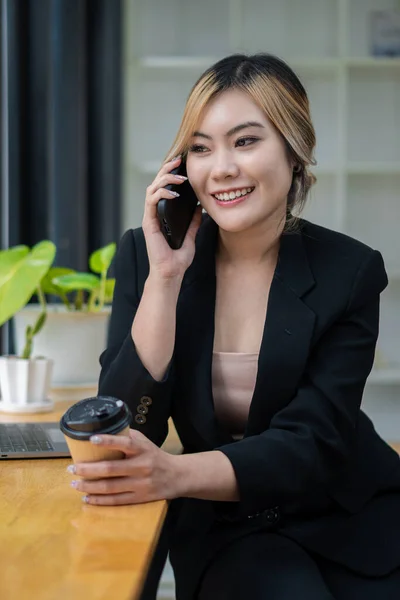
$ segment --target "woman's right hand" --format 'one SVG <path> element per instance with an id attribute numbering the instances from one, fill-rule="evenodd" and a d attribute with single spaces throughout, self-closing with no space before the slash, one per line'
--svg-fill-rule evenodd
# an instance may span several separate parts
<path id="1" fill-rule="evenodd" d="M 178 178 L 169 171 L 179 166 L 182 158 L 179 157 L 164 164 L 151 184 L 147 188 L 142 226 L 146 242 L 150 266 L 150 274 L 164 280 L 181 279 L 193 260 L 195 252 L 195 238 L 201 222 L 202 206 L 197 207 L 181 248 L 176 250 L 170 248 L 161 230 L 157 214 L 157 204 L 163 198 L 175 198 L 174 194 L 165 189 L 166 184 L 182 184 L 184 180 Z"/>

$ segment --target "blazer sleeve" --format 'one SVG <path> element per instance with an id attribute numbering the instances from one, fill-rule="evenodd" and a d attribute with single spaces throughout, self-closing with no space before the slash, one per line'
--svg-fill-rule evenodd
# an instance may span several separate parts
<path id="1" fill-rule="evenodd" d="M 275 414 L 268 429 L 263 433 L 217 448 L 229 458 L 236 474 L 240 495 L 240 501 L 231 505 L 213 503 L 220 517 L 237 518 L 278 505 L 284 512 L 285 506 L 301 505 L 301 499 L 321 488 L 326 491 L 333 483 L 347 463 L 356 437 L 356 430 L 365 383 L 373 365 L 375 350 L 379 327 L 379 297 L 388 282 L 382 258 L 379 252 L 371 251 L 358 270 L 344 313 L 323 335 L 314 348 L 296 394 L 289 404 Z"/>
<path id="2" fill-rule="evenodd" d="M 99 379 L 98 394 L 112 396 L 123 400 L 130 408 L 133 418 L 131 427 L 140 431 L 160 447 L 168 434 L 168 419 L 171 413 L 171 391 L 174 377 L 173 359 L 163 379 L 160 383 L 154 379 L 141 362 L 131 335 L 131 328 L 140 300 L 137 261 L 147 259 L 137 254 L 133 230 L 128 230 L 121 239 L 114 262 L 116 280 L 109 327 L 107 347 L 100 357 L 101 371 Z"/>

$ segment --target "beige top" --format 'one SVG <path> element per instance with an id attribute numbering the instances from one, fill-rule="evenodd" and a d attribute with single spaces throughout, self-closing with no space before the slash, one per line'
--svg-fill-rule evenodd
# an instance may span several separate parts
<path id="1" fill-rule="evenodd" d="M 232 436 L 236 439 L 242 439 L 255 386 L 258 367 L 258 353 L 238 353 L 214 352 L 212 367 L 212 385 L 215 411 L 218 421 L 227 427 Z"/>

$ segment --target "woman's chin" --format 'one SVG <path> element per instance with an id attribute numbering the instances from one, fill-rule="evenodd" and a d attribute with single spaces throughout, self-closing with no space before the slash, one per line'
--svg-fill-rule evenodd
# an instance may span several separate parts
<path id="1" fill-rule="evenodd" d="M 281 206 L 275 207 L 266 212 L 264 208 L 254 206 L 249 210 L 243 205 L 228 209 L 223 208 L 219 210 L 214 207 L 207 207 L 207 211 L 209 215 L 222 230 L 228 233 L 239 233 L 256 229 L 260 227 L 270 227 L 275 225 L 279 228 L 285 219 L 285 204 Z"/>
<path id="2" fill-rule="evenodd" d="M 254 215 L 232 215 L 210 214 L 211 218 L 214 220 L 221 230 L 231 233 L 239 233 L 247 230 L 255 225 L 254 219 Z"/>

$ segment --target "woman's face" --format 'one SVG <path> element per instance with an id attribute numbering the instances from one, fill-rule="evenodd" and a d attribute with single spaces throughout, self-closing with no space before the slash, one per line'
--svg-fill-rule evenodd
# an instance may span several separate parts
<path id="1" fill-rule="evenodd" d="M 208 106 L 193 138 L 187 159 L 187 172 L 189 180 L 202 206 L 222 230 L 233 232 L 244 231 L 264 223 L 279 222 L 286 213 L 286 203 L 293 176 L 293 166 L 287 158 L 284 142 L 268 118 L 246 93 L 238 90 L 229 90 L 216 97 Z"/>

